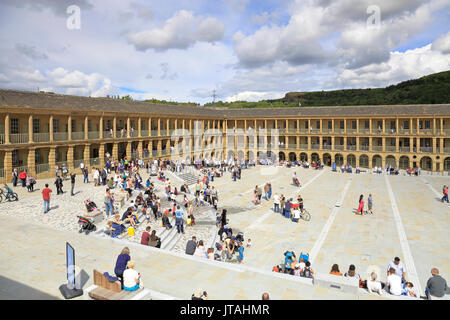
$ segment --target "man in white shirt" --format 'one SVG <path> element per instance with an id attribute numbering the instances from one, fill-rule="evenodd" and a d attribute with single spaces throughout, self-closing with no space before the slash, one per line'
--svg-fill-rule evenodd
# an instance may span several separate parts
<path id="1" fill-rule="evenodd" d="M 278 212 L 278 213 L 280 212 L 279 203 L 280 205 L 279 197 L 277 193 L 275 193 L 273 197 L 274 205 L 274 212 Z"/>
<path id="2" fill-rule="evenodd" d="M 298 222 L 300 218 L 300 211 L 297 207 L 294 211 L 293 209 L 293 216 L 292 221 L 294 222 Z"/>
<path id="3" fill-rule="evenodd" d="M 394 295 L 399 296 L 402 294 L 402 281 L 401 277 L 397 275 L 395 270 L 394 268 L 390 268 L 389 273 L 386 284 L 390 294 Z"/>
<path id="4" fill-rule="evenodd" d="M 127 268 L 123 273 L 123 285 L 125 290 L 130 291 L 134 291 L 138 289 L 139 289 L 141 283 L 140 282 L 140 274 L 135 270 L 134 269 L 135 263 L 131 260 L 127 262 Z"/>
<path id="5" fill-rule="evenodd" d="M 393 261 L 390 262 L 387 268 L 387 276 L 389 276 L 389 272 L 390 268 L 393 268 L 395 271 L 396 275 L 400 277 L 403 283 L 406 279 L 406 271 L 402 262 L 400 262 L 400 258 L 399 257 L 395 257 Z"/>

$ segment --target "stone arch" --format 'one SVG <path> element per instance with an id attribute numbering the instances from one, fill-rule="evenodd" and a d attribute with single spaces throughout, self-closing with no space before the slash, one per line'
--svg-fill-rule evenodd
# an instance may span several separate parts
<path id="1" fill-rule="evenodd" d="M 301 161 L 308 161 L 308 157 L 307 153 L 303 152 L 302 151 L 299 155 L 300 162 Z"/>
<path id="2" fill-rule="evenodd" d="M 396 160 L 394 156 L 390 155 L 388 155 L 388 157 L 387 155 L 385 159 L 385 163 L 388 167 L 390 165 L 391 167 L 396 168 L 397 166 Z"/>
<path id="3" fill-rule="evenodd" d="M 286 157 L 284 152 L 280 151 L 279 153 L 279 157 L 280 161 L 282 161 L 286 160 Z"/>
<path id="4" fill-rule="evenodd" d="M 409 157 L 407 156 L 401 156 L 399 159 L 399 168 L 405 170 L 407 170 L 410 166 L 409 161 Z"/>
<path id="5" fill-rule="evenodd" d="M 312 153 L 311 158 L 311 162 L 314 161 L 316 162 L 320 160 L 320 156 L 316 153 Z"/>
<path id="6" fill-rule="evenodd" d="M 356 159 L 355 155 L 351 154 L 350 154 L 348 155 L 347 156 L 347 162 L 350 166 L 355 167 L 356 167 Z"/>
<path id="7" fill-rule="evenodd" d="M 380 155 L 374 155 L 372 158 L 372 167 L 382 167 L 382 159 Z"/>
<path id="8" fill-rule="evenodd" d="M 245 154 L 244 156 L 244 151 L 240 150 L 237 152 L 238 161 L 239 160 L 244 160 Z"/>
<path id="9" fill-rule="evenodd" d="M 450 157 L 448 157 L 444 159 L 443 164 L 444 171 L 446 171 L 450 172 Z"/>
<path id="10" fill-rule="evenodd" d="M 329 153 L 325 153 L 324 155 L 323 153 L 323 161 L 324 165 L 331 166 L 332 164 L 332 157 Z"/>
<path id="11" fill-rule="evenodd" d="M 337 153 L 336 155 L 335 153 L 335 161 L 337 166 L 342 166 L 344 162 L 344 158 L 343 158 L 342 154 Z"/>
<path id="12" fill-rule="evenodd" d="M 294 152 L 290 152 L 289 155 L 289 161 L 296 161 L 296 154 Z"/>
<path id="13" fill-rule="evenodd" d="M 363 168 L 369 168 L 369 157 L 366 155 L 364 154 L 360 156 L 359 161 L 359 166 Z"/>
<path id="14" fill-rule="evenodd" d="M 228 151 L 227 156 L 227 160 L 231 158 L 235 159 L 234 158 L 235 156 L 234 151 L 230 151 L 232 150 Z"/>
<path id="15" fill-rule="evenodd" d="M 420 161 L 420 165 L 421 169 L 429 171 L 432 171 L 432 159 L 429 157 L 427 156 L 423 156 Z"/>

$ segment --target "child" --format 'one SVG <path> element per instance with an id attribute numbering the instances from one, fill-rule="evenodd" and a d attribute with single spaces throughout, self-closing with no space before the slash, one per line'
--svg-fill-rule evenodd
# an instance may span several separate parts
<path id="1" fill-rule="evenodd" d="M 238 260 L 239 264 L 242 264 L 243 262 L 244 254 L 243 256 L 244 249 L 243 244 L 242 242 L 238 242 L 238 253 L 239 251 Z"/>
<path id="2" fill-rule="evenodd" d="M 414 288 L 413 284 L 410 282 L 405 282 L 403 285 L 402 291 L 402 295 L 404 295 L 417 298 L 417 295 Z"/>
<path id="3" fill-rule="evenodd" d="M 147 211 L 147 205 L 145 205 L 142 210 L 142 214 L 145 215 L 147 222 L 148 225 L 150 222 L 150 211 L 151 210 Z"/>
<path id="4" fill-rule="evenodd" d="M 251 247 L 251 239 L 249 238 L 247 242 L 247 243 L 246 247 L 249 248 Z"/>
<path id="5" fill-rule="evenodd" d="M 190 227 L 191 226 L 195 225 L 195 219 L 193 214 L 191 214 L 188 216 L 187 223 Z"/>

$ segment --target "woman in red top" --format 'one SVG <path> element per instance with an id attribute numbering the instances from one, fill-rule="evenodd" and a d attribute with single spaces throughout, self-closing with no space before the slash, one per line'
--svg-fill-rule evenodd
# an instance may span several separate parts
<path id="1" fill-rule="evenodd" d="M 22 187 L 26 187 L 26 184 L 27 174 L 25 170 L 24 170 L 19 174 L 19 178 L 20 178 L 22 183 Z"/>
<path id="2" fill-rule="evenodd" d="M 356 214 L 361 213 L 362 216 L 363 214 L 363 210 L 364 206 L 363 195 L 360 195 L 359 202 L 359 206 L 357 210 Z"/>

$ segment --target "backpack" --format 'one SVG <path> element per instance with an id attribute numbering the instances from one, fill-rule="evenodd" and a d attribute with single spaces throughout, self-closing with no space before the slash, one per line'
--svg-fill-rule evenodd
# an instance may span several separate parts
<path id="1" fill-rule="evenodd" d="M 309 268 L 310 267 L 305 267 L 305 269 L 303 273 L 303 277 L 308 278 L 312 278 L 312 274 Z"/>

